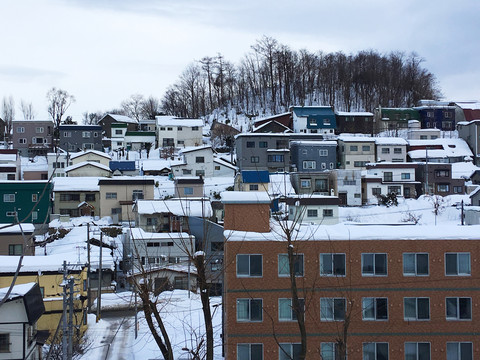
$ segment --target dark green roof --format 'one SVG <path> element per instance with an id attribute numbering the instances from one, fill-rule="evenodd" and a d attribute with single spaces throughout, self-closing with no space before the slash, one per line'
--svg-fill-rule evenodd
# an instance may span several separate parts
<path id="1" fill-rule="evenodd" d="M 156 134 L 155 132 L 139 131 L 127 131 L 125 135 L 126 136 L 155 136 Z"/>

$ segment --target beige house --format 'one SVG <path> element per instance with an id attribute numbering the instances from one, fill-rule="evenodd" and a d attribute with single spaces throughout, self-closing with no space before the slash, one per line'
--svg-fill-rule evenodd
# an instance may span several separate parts
<path id="1" fill-rule="evenodd" d="M 124 221 L 135 220 L 132 211 L 132 206 L 135 200 L 140 199 L 146 199 L 150 200 L 154 199 L 154 186 L 155 182 L 153 178 L 149 177 L 117 177 L 109 179 L 100 179 L 98 183 L 100 190 L 100 217 L 111 216 L 116 221 Z"/>
<path id="2" fill-rule="evenodd" d="M 111 157 L 107 154 L 103 152 L 94 150 L 89 150 L 85 151 L 79 152 L 70 155 L 70 160 L 73 166 L 74 165 L 84 162 L 92 162 L 99 163 L 103 165 L 108 167 L 111 160 Z"/>
<path id="3" fill-rule="evenodd" d="M 204 181 L 202 177 L 181 177 L 175 178 L 175 198 L 200 198 L 204 196 Z"/>
<path id="4" fill-rule="evenodd" d="M 364 170 L 367 163 L 376 163 L 375 152 L 375 138 L 363 136 L 341 135 L 338 138 L 338 159 L 341 169 L 353 169 Z"/>
<path id="5" fill-rule="evenodd" d="M 0 224 L 0 255 L 22 255 L 23 251 L 25 255 L 35 255 L 35 247 L 34 245 L 35 237 L 32 235 L 35 229 L 33 224 L 29 223 L 23 223 L 21 229 L 19 225 L 14 225 Z M 25 247 L 25 241 L 22 235 L 22 230 L 28 243 Z"/>
<path id="6" fill-rule="evenodd" d="M 70 217 L 87 216 L 100 216 L 100 200 L 98 178 L 94 177 L 79 177 L 73 180 L 65 177 L 58 177 L 53 179 L 53 184 L 54 213 L 62 215 L 69 215 Z"/>
<path id="7" fill-rule="evenodd" d="M 64 169 L 67 177 L 110 177 L 112 173 L 109 167 L 99 163 L 89 161 L 85 161 L 70 166 Z"/>

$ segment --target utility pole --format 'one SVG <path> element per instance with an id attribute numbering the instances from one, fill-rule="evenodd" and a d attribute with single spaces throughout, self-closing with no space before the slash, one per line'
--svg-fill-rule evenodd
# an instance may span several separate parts
<path id="1" fill-rule="evenodd" d="M 134 282 L 135 301 L 135 339 L 137 339 L 138 333 L 138 314 L 137 299 L 137 295 L 136 282 Z"/>
<path id="2" fill-rule="evenodd" d="M 428 167 L 428 144 L 426 147 L 426 163 L 425 170 L 426 174 L 425 191 L 425 195 L 428 195 L 429 193 L 429 186 L 428 182 L 429 178 Z"/>
<path id="3" fill-rule="evenodd" d="M 103 232 L 100 232 L 100 247 L 99 264 L 98 285 L 97 309 L 97 314 L 96 321 L 97 323 L 100 319 L 101 313 L 101 293 L 102 273 L 102 259 L 103 239 Z"/>
<path id="4" fill-rule="evenodd" d="M 462 199 L 461 204 L 461 224 L 463 227 L 464 223 L 464 202 Z"/>
<path id="5" fill-rule="evenodd" d="M 74 297 L 74 280 L 73 278 L 74 277 L 70 278 L 68 282 L 69 290 L 69 309 L 68 330 L 68 349 L 67 358 L 68 360 L 72 360 L 73 354 L 73 325 L 74 303 L 73 301 Z"/>
<path id="6" fill-rule="evenodd" d="M 90 223 L 87 223 L 87 254 L 88 258 L 87 271 L 87 305 L 88 313 L 92 312 L 91 311 L 91 293 L 90 274 L 91 270 L 90 259 L 90 228 Z"/>
<path id="7" fill-rule="evenodd" d="M 62 358 L 63 360 L 67 360 L 67 335 L 68 331 L 67 322 L 67 313 L 66 315 L 67 307 L 67 291 L 66 287 L 67 275 L 67 265 L 65 260 L 63 263 L 63 280 L 62 284 L 63 288 L 63 317 L 62 340 Z"/>

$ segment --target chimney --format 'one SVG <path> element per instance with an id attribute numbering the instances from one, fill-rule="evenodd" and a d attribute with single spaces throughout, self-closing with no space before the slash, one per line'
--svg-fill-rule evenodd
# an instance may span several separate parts
<path id="1" fill-rule="evenodd" d="M 224 207 L 224 230 L 232 230 L 252 232 L 270 232 L 270 214 L 271 200 L 267 192 L 226 191 L 221 194 Z"/>

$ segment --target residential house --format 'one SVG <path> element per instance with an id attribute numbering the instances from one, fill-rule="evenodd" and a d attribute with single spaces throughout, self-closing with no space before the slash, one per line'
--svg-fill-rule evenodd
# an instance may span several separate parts
<path id="1" fill-rule="evenodd" d="M 38 226 L 49 223 L 49 217 L 51 204 L 50 199 L 52 186 L 47 180 L 25 181 L 0 181 L 0 201 L 1 206 L 0 217 L 0 223 L 5 223 L 30 222 Z"/>
<path id="2" fill-rule="evenodd" d="M 48 161 L 46 157 L 35 156 L 34 158 L 22 157 L 21 160 L 22 165 L 21 166 L 22 180 L 48 180 Z"/>
<path id="3" fill-rule="evenodd" d="M 468 122 L 480 119 L 480 103 L 477 101 L 467 101 L 463 102 L 457 102 L 450 104 L 456 106 L 456 110 L 455 117 L 457 124 L 460 122 Z"/>
<path id="4" fill-rule="evenodd" d="M 316 172 L 329 169 L 330 170 L 337 168 L 337 141 L 323 141 L 301 140 L 299 141 L 290 141 L 291 167 L 293 172 Z"/>
<path id="5" fill-rule="evenodd" d="M 213 159 L 213 150 L 211 146 L 202 146 L 198 147 L 189 147 L 179 150 L 179 157 L 183 158 L 183 163 L 172 165 L 172 172 L 175 177 L 180 176 L 188 176 L 195 175 L 193 176 L 213 177 L 214 168 Z"/>
<path id="6" fill-rule="evenodd" d="M 108 179 L 100 179 L 98 183 L 100 187 L 100 217 L 112 215 L 114 222 L 134 220 L 131 207 L 136 200 L 147 199 L 154 199 L 154 186 L 155 182 L 153 178 L 145 177 L 116 177 Z"/>
<path id="7" fill-rule="evenodd" d="M 396 137 L 375 137 L 376 152 L 377 162 L 405 162 L 407 153 L 407 142 L 405 139 Z"/>
<path id="8" fill-rule="evenodd" d="M 452 164 L 448 163 L 432 163 L 417 163 L 415 175 L 416 180 L 420 182 L 416 186 L 417 195 L 430 194 L 445 196 L 455 194 L 465 194 L 465 179 L 461 179 L 453 178 L 452 173 Z"/>
<path id="9" fill-rule="evenodd" d="M 199 119 L 183 119 L 170 116 L 156 116 L 157 126 L 157 138 L 159 147 L 174 147 L 178 148 L 196 146 L 203 144 L 203 120 Z"/>
<path id="10" fill-rule="evenodd" d="M 420 118 L 418 119 L 421 123 L 422 128 L 434 128 L 439 129 L 443 131 L 451 131 L 455 130 L 455 117 L 456 107 L 447 105 L 427 105 L 429 104 L 420 106 L 413 108 L 419 112 Z"/>
<path id="11" fill-rule="evenodd" d="M 300 350 L 301 338 L 297 318 L 304 315 L 307 338 L 307 358 L 335 359 L 339 354 L 338 342 L 346 339 L 346 352 L 355 359 L 471 359 L 480 356 L 475 331 L 477 318 L 480 314 L 475 310 L 477 280 L 480 269 L 474 260 L 480 256 L 478 234 L 480 227 L 426 226 L 421 232 L 416 225 L 387 226 L 383 225 L 352 225 L 340 224 L 328 226 L 307 225 L 297 226 L 293 229 L 294 239 L 290 246 L 280 226 L 270 220 L 269 211 L 260 211 L 262 203 L 225 203 L 225 259 L 224 322 L 223 341 L 226 359 L 276 359 L 293 358 Z M 294 272 L 299 287 L 300 309 L 294 308 L 292 299 L 290 271 Z M 294 258 L 290 261 L 286 247 L 293 247 Z M 293 260 L 294 270 L 289 264 Z"/>
<path id="12" fill-rule="evenodd" d="M 146 150 L 152 149 L 156 147 L 156 133 L 153 131 L 126 131 L 124 139 L 126 150 L 140 151 L 138 150 L 148 149 Z"/>
<path id="13" fill-rule="evenodd" d="M 133 215 L 137 227 L 142 229 L 147 232 L 189 232 L 189 228 L 188 217 L 193 217 L 205 219 L 211 218 L 213 214 L 210 202 L 207 198 L 191 198 L 189 199 L 150 200 L 137 200 L 133 207 Z"/>
<path id="14" fill-rule="evenodd" d="M 426 129 L 422 129 L 420 121 L 416 120 L 409 120 L 408 125 L 408 129 L 407 136 L 408 140 L 434 140 L 441 137 L 441 130 L 433 128 Z"/>
<path id="15" fill-rule="evenodd" d="M 110 161 L 109 164 L 110 169 L 112 172 L 113 176 L 135 176 L 139 175 L 139 170 L 135 161 Z"/>
<path id="16" fill-rule="evenodd" d="M 45 311 L 45 308 L 39 286 L 34 282 L 13 286 L 8 296 L 9 287 L 0 288 L 0 298 L 4 299 L 6 297 L 5 301 L 0 308 L 0 359 L 17 359 L 34 360 L 41 359 L 41 346 L 38 346 L 37 329 L 37 322 Z"/>
<path id="17" fill-rule="evenodd" d="M 60 125 L 59 130 L 60 138 L 59 147 L 64 150 L 70 152 L 75 152 L 89 150 L 103 151 L 102 136 L 102 127 L 99 125 Z"/>
<path id="18" fill-rule="evenodd" d="M 337 195 L 337 180 L 336 171 L 332 170 L 324 170 L 326 171 L 306 172 L 296 172 L 290 174 L 291 182 L 296 194 L 303 195 L 313 194 L 318 195 Z"/>
<path id="19" fill-rule="evenodd" d="M 142 171 L 143 175 L 162 176 L 166 176 L 172 173 L 172 166 L 181 165 L 185 165 L 183 158 L 176 156 L 172 156 L 171 158 L 165 159 L 143 159 L 141 163 L 142 163 Z"/>
<path id="20" fill-rule="evenodd" d="M 0 149 L 0 180 L 21 180 L 21 159 L 19 153 L 17 149 Z"/>
<path id="21" fill-rule="evenodd" d="M 242 170 L 235 178 L 234 185 L 235 191 L 263 191 L 267 192 L 269 188 L 269 184 L 270 180 L 268 171 L 262 170 Z"/>
<path id="22" fill-rule="evenodd" d="M 103 165 L 103 164 L 91 161 L 84 161 L 70 166 L 65 169 L 65 173 L 67 177 L 87 177 L 89 176 L 98 178 L 99 177 L 110 177 L 112 173 L 109 166 Z"/>
<path id="23" fill-rule="evenodd" d="M 202 176 L 197 177 L 177 177 L 174 179 L 175 183 L 175 198 L 202 198 L 204 195 L 204 180 Z"/>
<path id="24" fill-rule="evenodd" d="M 99 179 L 95 177 L 79 177 L 74 180 L 73 179 L 57 177 L 53 179 L 53 213 L 64 215 L 69 215 L 70 217 L 87 216 L 100 216 L 100 195 L 98 181 Z"/>
<path id="25" fill-rule="evenodd" d="M 51 152 L 53 147 L 53 135 L 54 123 L 50 120 L 14 120 L 12 126 L 13 128 L 12 141 L 14 149 L 18 149 L 21 156 L 29 156 L 31 157 L 39 155 L 45 155 L 49 152 Z"/>
<path id="26" fill-rule="evenodd" d="M 409 140 L 407 150 L 408 159 L 413 162 L 445 163 L 451 163 L 469 161 L 473 160 L 473 154 L 467 144 L 463 139 L 453 138 L 440 138 L 433 140 Z"/>
<path id="27" fill-rule="evenodd" d="M 335 111 L 336 121 L 336 127 L 335 132 L 336 134 L 347 133 L 357 133 L 370 134 L 373 136 L 375 132 L 375 128 L 374 117 L 373 113 L 367 112 L 349 112 Z"/>
<path id="28" fill-rule="evenodd" d="M 478 120 L 472 120 L 468 122 L 460 122 L 457 124 L 458 136 L 466 142 L 472 151 L 475 165 L 479 166 L 480 164 L 480 119 Z"/>
<path id="29" fill-rule="evenodd" d="M 361 176 L 362 170 L 337 169 L 335 172 L 336 174 L 336 180 L 338 191 L 338 196 L 340 200 L 341 205 L 346 206 L 362 206 L 362 187 Z"/>
<path id="30" fill-rule="evenodd" d="M 419 111 L 413 108 L 376 108 L 374 112 L 374 120 L 377 125 L 376 126 L 377 133 L 386 131 L 390 131 L 393 135 L 398 135 L 398 130 L 408 128 L 408 122 L 411 120 L 420 120 L 420 116 Z"/>
<path id="31" fill-rule="evenodd" d="M 108 167 L 111 160 L 111 156 L 101 151 L 91 150 L 86 151 L 81 151 L 76 153 L 70 154 L 70 160 L 73 166 L 74 165 L 84 162 L 92 162 L 99 163 L 103 165 Z"/>
<path id="32" fill-rule="evenodd" d="M 110 139 L 111 147 L 112 151 L 117 151 L 126 148 L 125 137 L 129 127 L 129 124 L 125 123 L 112 123 L 111 126 L 111 130 L 112 134 Z"/>
<path id="33" fill-rule="evenodd" d="M 476 187 L 478 188 L 472 192 L 469 196 L 469 197 L 471 201 L 471 205 L 474 206 L 480 207 L 480 187 Z"/>
<path id="34" fill-rule="evenodd" d="M 122 124 L 122 130 L 123 134 L 127 131 L 136 131 L 138 128 L 138 121 L 127 116 L 114 114 L 106 114 L 103 118 L 98 121 L 98 125 L 102 126 L 103 131 L 103 135 L 104 147 L 112 147 L 113 151 L 114 147 L 123 147 L 126 145 L 122 144 L 123 145 L 114 144 L 115 141 L 121 142 L 122 140 L 113 140 L 114 135 L 120 135 L 116 132 L 117 124 Z"/>
<path id="35" fill-rule="evenodd" d="M 139 122 L 139 130 L 143 132 L 156 132 L 156 119 L 140 119 Z"/>
<path id="36" fill-rule="evenodd" d="M 364 170 L 367 163 L 372 163 L 376 162 L 375 145 L 375 138 L 371 137 L 363 136 L 343 135 L 343 134 L 338 137 L 338 154 L 339 168 L 344 169 L 351 169 Z"/>
<path id="37" fill-rule="evenodd" d="M 293 131 L 293 125 L 292 116 L 291 112 L 287 112 L 279 114 L 270 116 L 266 118 L 260 119 L 255 121 L 253 127 L 252 132 L 257 133 L 288 133 Z"/>
<path id="38" fill-rule="evenodd" d="M 59 148 L 57 153 L 47 153 L 48 173 L 48 179 L 55 177 L 65 177 L 65 168 L 73 164 L 70 158 L 70 154 L 67 152 Z"/>
<path id="39" fill-rule="evenodd" d="M 327 225 L 337 224 L 339 221 L 339 217 L 338 208 L 340 204 L 339 198 L 335 196 L 315 195 L 301 195 L 297 196 L 289 196 L 285 199 L 288 206 L 288 219 L 294 222 Z"/>
<path id="40" fill-rule="evenodd" d="M 394 193 L 397 197 L 412 198 L 416 198 L 416 189 L 421 183 L 415 180 L 415 175 L 416 163 L 405 163 L 382 162 L 374 164 L 368 164 L 366 173 L 362 178 L 362 204 L 378 204 L 378 196 Z"/>
<path id="41" fill-rule="evenodd" d="M 0 255 L 7 255 L 11 256 L 16 255 L 35 255 L 35 238 L 34 234 L 35 228 L 33 224 L 29 223 L 23 223 L 21 226 L 13 224 L 0 224 Z"/>
<path id="42" fill-rule="evenodd" d="M 290 163 L 289 136 L 285 134 L 253 134 L 238 134 L 235 139 L 237 165 L 241 171 L 246 170 L 266 170 L 270 172 L 283 172 L 289 169 Z"/>
<path id="43" fill-rule="evenodd" d="M 236 173 L 239 169 L 234 165 L 230 161 L 219 155 L 214 155 L 213 162 L 214 169 L 213 170 L 213 177 L 234 177 Z"/>
<path id="44" fill-rule="evenodd" d="M 293 106 L 288 109 L 292 112 L 293 131 L 296 133 L 308 133 L 329 134 L 333 135 L 336 128 L 336 119 L 333 107 L 329 106 Z"/>

